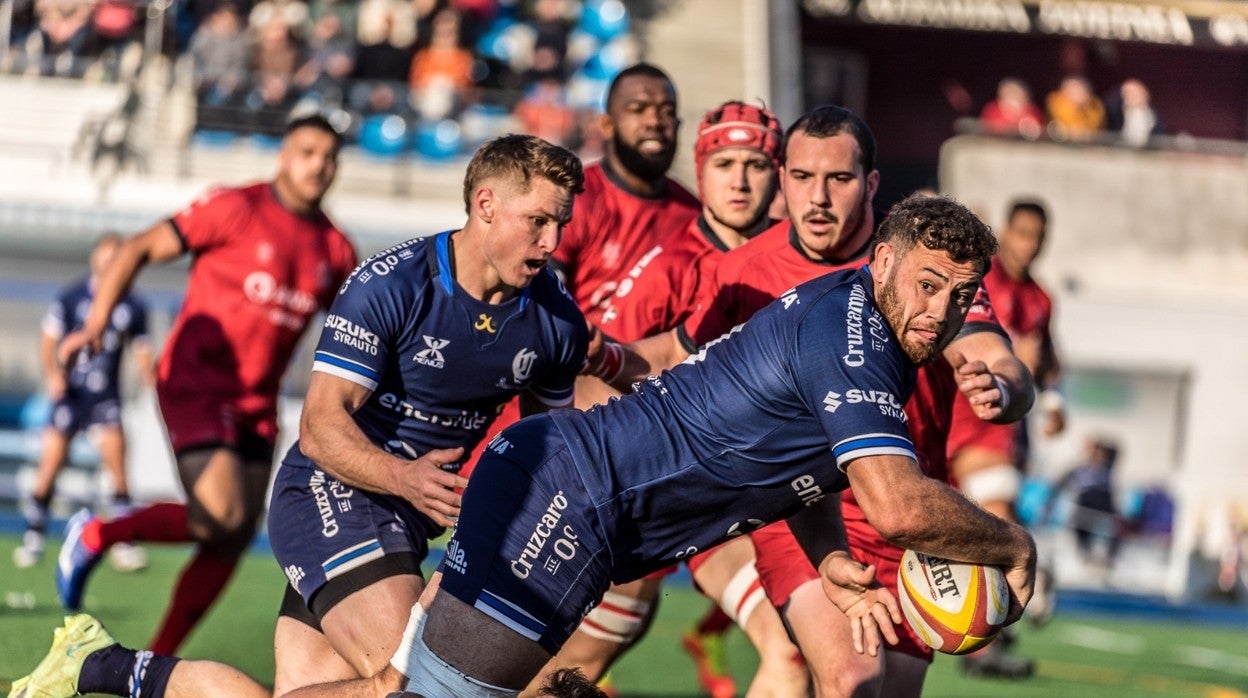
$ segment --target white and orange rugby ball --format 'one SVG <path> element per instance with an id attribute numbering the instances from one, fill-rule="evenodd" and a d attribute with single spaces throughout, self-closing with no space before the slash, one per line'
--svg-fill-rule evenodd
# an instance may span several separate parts
<path id="1" fill-rule="evenodd" d="M 972 652 L 989 643 L 998 633 L 1007 617 L 1010 601 L 1009 589 L 1001 569 L 994 566 L 949 561 L 907 549 L 902 556 L 898 579 L 898 598 L 907 621 L 924 642 L 939 652 L 957 655 Z"/>

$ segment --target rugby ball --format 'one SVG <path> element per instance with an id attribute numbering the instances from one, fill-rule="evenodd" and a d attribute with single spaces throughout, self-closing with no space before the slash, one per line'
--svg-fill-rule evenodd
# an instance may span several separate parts
<path id="1" fill-rule="evenodd" d="M 936 651 L 957 655 L 972 652 L 988 644 L 998 633 L 1007 617 L 1010 600 L 1009 589 L 1001 569 L 994 566 L 949 561 L 907 549 L 902 556 L 898 578 L 898 598 L 907 621 L 922 640 Z"/>

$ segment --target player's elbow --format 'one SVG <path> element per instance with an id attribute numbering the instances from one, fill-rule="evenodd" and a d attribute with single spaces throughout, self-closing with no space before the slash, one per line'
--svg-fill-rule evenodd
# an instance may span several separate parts
<path id="1" fill-rule="evenodd" d="M 882 537 L 900 547 L 908 547 L 908 542 L 921 538 L 926 522 L 921 513 L 922 507 L 914 502 L 904 500 L 899 498 L 869 515 L 869 521 Z"/>
<path id="2" fill-rule="evenodd" d="M 299 448 L 304 455 L 313 461 L 319 461 L 324 454 L 323 429 L 320 422 L 317 418 L 317 412 L 314 408 L 310 410 L 306 404 L 301 415 L 299 433 Z"/>

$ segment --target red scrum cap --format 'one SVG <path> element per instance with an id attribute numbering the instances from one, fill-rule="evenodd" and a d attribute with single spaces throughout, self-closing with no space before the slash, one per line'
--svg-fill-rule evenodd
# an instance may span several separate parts
<path id="1" fill-rule="evenodd" d="M 729 101 L 708 112 L 699 124 L 695 150 L 696 173 L 700 178 L 705 161 L 714 151 L 729 147 L 746 147 L 758 150 L 770 158 L 775 166 L 779 167 L 781 141 L 783 137 L 781 124 L 772 112 L 764 107 L 756 106 L 737 101 Z"/>

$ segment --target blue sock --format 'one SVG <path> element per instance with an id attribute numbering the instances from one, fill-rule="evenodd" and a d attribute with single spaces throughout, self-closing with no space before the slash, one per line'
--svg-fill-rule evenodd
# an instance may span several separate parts
<path id="1" fill-rule="evenodd" d="M 130 650 L 119 645 L 114 645 L 89 654 L 84 662 L 78 683 L 78 692 L 83 693 L 101 693 L 120 696 L 136 696 L 140 695 L 158 698 L 164 694 L 177 658 L 154 654 L 149 651 Z"/>

